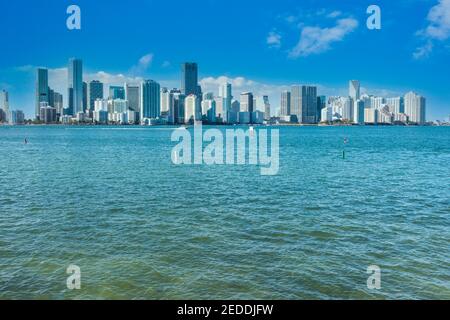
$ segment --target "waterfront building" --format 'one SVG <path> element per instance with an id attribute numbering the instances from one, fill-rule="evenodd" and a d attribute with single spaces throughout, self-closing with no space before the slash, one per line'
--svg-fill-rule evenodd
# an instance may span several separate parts
<path id="1" fill-rule="evenodd" d="M 384 105 L 379 111 L 379 115 L 378 113 L 379 119 L 378 117 L 379 123 L 388 124 L 392 124 L 394 120 L 394 118 L 393 113 L 390 112 L 389 107 L 388 105 Z"/>
<path id="2" fill-rule="evenodd" d="M 94 123 L 103 124 L 107 124 L 108 122 L 109 115 L 108 111 L 101 109 L 96 109 L 93 113 L 93 121 Z"/>
<path id="3" fill-rule="evenodd" d="M 140 86 L 138 85 L 129 84 L 125 83 L 125 98 L 128 102 L 128 108 L 138 113 L 139 113 L 140 109 L 140 96 L 141 98 L 140 90 Z"/>
<path id="4" fill-rule="evenodd" d="M 98 99 L 103 99 L 104 97 L 104 87 L 103 83 L 97 80 L 94 80 L 89 82 L 88 98 L 89 102 L 89 110 L 94 112 L 95 108 L 95 101 Z"/>
<path id="5" fill-rule="evenodd" d="M 291 112 L 291 92 L 287 90 L 286 90 L 281 93 L 280 116 L 290 116 Z"/>
<path id="6" fill-rule="evenodd" d="M 264 97 L 263 95 L 264 111 L 264 120 L 270 120 L 271 116 L 271 106 L 269 100 L 269 98 L 266 94 Z"/>
<path id="7" fill-rule="evenodd" d="M 145 118 L 150 119 L 155 119 L 160 117 L 160 84 L 153 80 L 146 80 L 141 83 L 141 97 L 140 101 L 141 105 L 140 110 L 140 114 L 141 120 Z"/>
<path id="8" fill-rule="evenodd" d="M 386 102 L 384 97 L 379 97 L 371 96 L 370 99 L 370 107 L 373 108 L 380 110 L 385 103 Z"/>
<path id="9" fill-rule="evenodd" d="M 214 98 L 215 103 L 216 117 L 216 121 L 223 123 L 227 122 L 227 114 L 225 108 L 225 99 L 221 96 L 219 96 Z"/>
<path id="10" fill-rule="evenodd" d="M 359 100 L 354 101 L 353 106 L 354 106 L 353 115 L 353 122 L 356 124 L 364 124 L 365 110 L 364 112 L 365 108 L 364 101 L 357 99 Z"/>
<path id="11" fill-rule="evenodd" d="M 326 107 L 327 105 L 326 100 L 326 96 L 321 95 L 323 96 L 317 96 L 317 117 L 318 117 L 317 121 L 318 123 L 321 122 L 321 113 L 322 109 Z"/>
<path id="12" fill-rule="evenodd" d="M 36 82 L 35 111 L 35 115 L 36 119 L 39 119 L 40 115 L 40 110 L 41 102 L 49 103 L 49 97 L 48 74 L 48 69 L 44 68 L 37 68 Z"/>
<path id="13" fill-rule="evenodd" d="M 250 124 L 251 122 L 251 117 L 252 113 L 243 111 L 240 111 L 238 117 L 239 115 L 239 119 L 238 120 L 239 124 Z"/>
<path id="14" fill-rule="evenodd" d="M 216 101 L 213 99 L 205 99 L 205 95 L 204 98 L 202 102 L 201 101 L 202 115 L 202 119 L 210 123 L 215 123 L 216 121 Z"/>
<path id="15" fill-rule="evenodd" d="M 63 95 L 57 92 L 54 92 L 53 95 L 53 105 L 50 105 L 56 108 L 56 111 L 58 115 L 64 114 L 63 113 Z"/>
<path id="16" fill-rule="evenodd" d="M 69 106 L 67 111 L 69 115 L 78 115 L 78 113 L 83 112 L 83 100 L 84 102 L 83 93 L 83 75 L 82 60 L 73 58 L 69 59 L 68 74 L 68 97 L 69 99 L 68 104 Z"/>
<path id="17" fill-rule="evenodd" d="M 195 94 L 195 95 L 199 94 L 198 85 L 198 67 L 197 63 L 193 63 L 187 62 L 182 64 L 181 69 L 182 74 L 181 85 L 181 91 L 184 95 L 189 96 L 187 95 Z"/>
<path id="18" fill-rule="evenodd" d="M 90 110 L 88 102 L 89 102 L 88 97 L 88 84 L 85 82 L 83 82 L 83 112 L 87 113 L 85 112 L 89 110 Z"/>
<path id="19" fill-rule="evenodd" d="M 356 101 L 360 99 L 360 82 L 357 80 L 350 80 L 349 83 L 349 97 L 350 97 L 354 100 L 352 101 Z"/>
<path id="20" fill-rule="evenodd" d="M 185 95 L 180 92 L 182 91 L 174 89 L 172 91 L 174 99 L 174 115 L 175 123 L 182 124 L 184 124 L 185 108 Z"/>
<path id="21" fill-rule="evenodd" d="M 389 107 L 390 112 L 395 114 L 404 113 L 404 98 L 402 97 L 396 97 L 392 98 L 388 98 L 386 99 L 386 103 Z"/>
<path id="22" fill-rule="evenodd" d="M 265 119 L 266 120 L 267 120 L 266 116 L 266 112 L 260 111 L 261 110 L 257 110 L 253 112 L 251 116 L 252 122 L 252 123 L 257 124 L 263 124 Z"/>
<path id="23" fill-rule="evenodd" d="M 425 124 L 426 120 L 426 101 L 425 97 L 423 97 L 413 92 L 408 92 L 404 98 L 405 113 L 409 118 L 409 122 L 421 125 Z"/>
<path id="24" fill-rule="evenodd" d="M 374 108 L 365 108 L 364 111 L 364 119 L 365 123 L 370 124 L 377 124 L 378 122 L 378 118 L 379 110 Z"/>
<path id="25" fill-rule="evenodd" d="M 186 124 L 192 124 L 196 122 L 197 121 L 201 120 L 201 110 L 200 102 L 196 95 L 192 94 L 188 96 L 187 96 L 185 100 L 185 113 L 184 120 Z"/>
<path id="26" fill-rule="evenodd" d="M 0 90 L 0 110 L 1 110 L 3 114 L 2 118 L 3 118 L 5 122 L 8 122 L 9 114 L 10 113 L 9 106 L 9 95 L 7 91 L 6 90 L 2 90 L 1 92 Z"/>
<path id="27" fill-rule="evenodd" d="M 167 88 L 166 87 L 162 87 L 164 88 L 161 88 L 161 94 L 160 92 L 161 98 L 160 96 L 161 106 L 161 114 L 165 114 L 168 113 L 169 110 L 170 94 Z"/>
<path id="28" fill-rule="evenodd" d="M 8 116 L 9 124 L 14 125 L 20 125 L 24 124 L 25 120 L 25 116 L 23 111 L 21 110 L 11 110 Z"/>
<path id="29" fill-rule="evenodd" d="M 49 124 L 56 123 L 57 119 L 57 115 L 56 108 L 49 106 L 47 102 L 41 102 L 40 112 L 40 116 L 39 117 L 40 121 L 46 124 Z"/>
<path id="30" fill-rule="evenodd" d="M 331 106 L 327 106 L 321 110 L 321 122 L 332 122 L 333 120 L 333 108 Z"/>
<path id="31" fill-rule="evenodd" d="M 314 86 L 304 86 L 294 85 L 291 89 L 291 115 L 294 115 L 299 123 L 303 123 L 308 124 L 316 123 L 318 118 L 317 103 L 317 88 Z"/>
<path id="32" fill-rule="evenodd" d="M 110 86 L 109 89 L 109 99 L 120 99 L 125 100 L 125 88 L 122 86 Z"/>

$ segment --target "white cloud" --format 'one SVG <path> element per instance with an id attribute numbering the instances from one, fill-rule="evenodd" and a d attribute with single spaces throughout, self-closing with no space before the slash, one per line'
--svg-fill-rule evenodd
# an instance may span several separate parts
<path id="1" fill-rule="evenodd" d="M 413 58 L 417 60 L 419 59 L 426 58 L 430 55 L 433 49 L 433 45 L 432 41 L 428 40 L 424 45 L 417 48 L 413 54 Z"/>
<path id="2" fill-rule="evenodd" d="M 154 56 L 152 53 L 148 53 L 140 58 L 137 64 L 131 68 L 130 73 L 134 75 L 141 75 L 146 72 L 153 62 Z"/>
<path id="3" fill-rule="evenodd" d="M 166 60 L 166 61 L 163 62 L 161 66 L 163 67 L 161 68 L 166 68 L 171 66 L 171 63 L 170 62 Z"/>
<path id="4" fill-rule="evenodd" d="M 339 17 L 342 13 L 343 12 L 339 11 L 335 10 L 337 11 L 333 11 L 328 14 L 327 15 L 328 18 L 335 18 Z"/>
<path id="5" fill-rule="evenodd" d="M 268 35 L 266 41 L 269 46 L 269 47 L 278 48 L 281 46 L 281 35 L 275 31 L 271 31 Z"/>
<path id="6" fill-rule="evenodd" d="M 421 46 L 419 46 L 413 54 L 414 59 L 419 59 L 428 57 L 431 53 L 433 49 L 435 41 L 444 41 L 450 39 L 450 0 L 439 0 L 438 4 L 432 7 L 428 13 L 427 18 L 427 26 L 423 29 L 418 31 L 416 34 L 422 38 L 426 39 L 426 43 Z"/>
<path id="7" fill-rule="evenodd" d="M 330 28 L 326 27 L 325 28 L 308 26 L 303 27 L 301 32 L 300 39 L 297 45 L 288 53 L 291 58 L 296 58 L 324 52 L 330 49 L 332 43 L 342 41 L 345 37 L 347 35 L 355 30 L 358 26 L 358 20 L 351 18 L 338 19 L 335 26 Z"/>

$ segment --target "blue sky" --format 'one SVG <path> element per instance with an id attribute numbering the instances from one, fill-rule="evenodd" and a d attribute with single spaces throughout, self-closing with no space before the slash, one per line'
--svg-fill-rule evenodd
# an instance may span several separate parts
<path id="1" fill-rule="evenodd" d="M 359 79 L 365 92 L 393 97 L 413 90 L 427 97 L 429 120 L 442 119 L 450 115 L 450 0 L 412 0 L 380 1 L 350 0 L 346 1 L 300 0 L 230 0 L 162 1 L 140 0 L 117 1 L 97 0 L 58 0 L 1 1 L 2 18 L 0 22 L 2 45 L 0 52 L 0 87 L 9 90 L 11 107 L 22 109 L 31 117 L 34 107 L 34 89 L 35 67 L 40 66 L 50 67 L 50 85 L 65 95 L 67 83 L 65 68 L 70 57 L 82 57 L 87 80 L 98 78 L 106 83 L 119 84 L 123 81 L 138 81 L 142 78 L 152 78 L 170 87 L 179 86 L 179 64 L 184 61 L 195 61 L 199 63 L 201 80 L 205 90 L 215 90 L 219 83 L 225 80 L 233 81 L 235 97 L 242 91 L 252 89 L 257 95 L 270 94 L 273 107 L 278 107 L 280 91 L 292 84 L 317 84 L 321 95 L 346 94 L 349 79 Z M 66 9 L 71 3 L 81 7 L 82 30 L 69 31 L 66 27 Z M 381 7 L 382 30 L 368 30 L 366 26 L 367 8 L 372 3 Z"/>

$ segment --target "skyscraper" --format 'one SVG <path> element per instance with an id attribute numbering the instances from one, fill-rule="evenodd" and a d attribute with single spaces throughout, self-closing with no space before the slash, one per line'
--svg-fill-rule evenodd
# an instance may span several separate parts
<path id="1" fill-rule="evenodd" d="M 181 69 L 182 74 L 181 85 L 181 90 L 184 95 L 196 94 L 200 93 L 198 91 L 198 67 L 197 63 L 191 63 L 187 62 L 182 64 Z"/>
<path id="2" fill-rule="evenodd" d="M 271 106 L 269 101 L 269 97 L 267 96 L 263 96 L 264 108 L 265 106 L 264 119 L 266 120 L 270 120 L 271 116 Z"/>
<path id="3" fill-rule="evenodd" d="M 354 101 L 358 101 L 356 100 L 360 99 L 360 82 L 357 80 L 350 80 L 349 83 L 349 95 L 353 100 Z"/>
<path id="4" fill-rule="evenodd" d="M 417 124 L 421 125 L 425 124 L 426 120 L 426 101 L 425 97 L 420 96 L 413 92 L 408 92 L 404 98 L 405 114 L 409 116 L 409 121 Z"/>
<path id="5" fill-rule="evenodd" d="M 82 60 L 73 58 L 69 59 L 68 74 L 68 95 L 69 99 L 68 104 L 68 115 L 75 115 L 80 112 L 83 112 L 83 80 Z"/>
<path id="6" fill-rule="evenodd" d="M 243 112 L 247 112 L 252 113 L 254 108 L 254 103 L 253 94 L 250 92 L 242 92 L 240 98 L 240 111 Z"/>
<path id="7" fill-rule="evenodd" d="M 129 101 L 128 102 L 129 109 L 134 110 L 132 111 L 139 112 L 140 110 L 140 89 L 139 85 L 137 85 L 125 84 L 125 99 Z"/>
<path id="8" fill-rule="evenodd" d="M 40 106 L 41 102 L 44 102 L 49 103 L 49 97 L 48 76 L 48 69 L 44 68 L 38 68 L 37 70 L 36 85 L 36 94 L 35 111 L 35 115 L 36 119 L 39 119 L 40 115 Z"/>
<path id="9" fill-rule="evenodd" d="M 280 112 L 280 116 L 289 116 L 291 113 L 291 92 L 286 90 L 281 93 L 281 101 Z"/>
<path id="10" fill-rule="evenodd" d="M 2 90 L 0 93 L 0 111 L 4 112 L 3 113 L 3 117 L 5 122 L 8 122 L 10 112 L 9 111 L 9 96 L 7 91 L 6 90 Z"/>
<path id="11" fill-rule="evenodd" d="M 110 86 L 109 89 L 109 98 L 114 100 L 115 99 L 120 99 L 124 100 L 125 98 L 125 88 L 122 86 Z"/>
<path id="12" fill-rule="evenodd" d="M 89 83 L 89 93 L 88 91 L 89 99 L 89 107 L 90 111 L 94 111 L 95 109 L 95 101 L 98 99 L 103 99 L 104 95 L 103 92 L 104 88 L 103 87 L 103 83 L 97 80 L 94 80 Z"/>
<path id="13" fill-rule="evenodd" d="M 318 122 L 317 99 L 317 88 L 313 86 L 305 86 L 293 85 L 291 91 L 291 115 L 296 116 L 298 122 L 301 123 L 312 124 Z"/>
<path id="14" fill-rule="evenodd" d="M 88 100 L 88 86 L 86 82 L 83 82 L 83 112 L 85 112 L 89 109 Z"/>
<path id="15" fill-rule="evenodd" d="M 197 97 L 197 96 L 192 94 L 188 96 L 187 96 L 185 100 L 185 113 L 184 120 L 186 124 L 193 123 L 198 120 L 201 120 L 201 110 L 200 101 Z"/>
<path id="16" fill-rule="evenodd" d="M 140 103 L 141 105 L 140 110 L 140 114 L 141 120 L 146 118 L 154 119 L 160 117 L 160 85 L 156 81 L 150 80 L 146 80 L 141 83 L 141 99 Z"/>
<path id="17" fill-rule="evenodd" d="M 360 100 L 357 100 L 353 102 L 354 111 L 353 112 L 353 122 L 356 124 L 364 124 L 365 112 L 365 108 L 364 101 Z"/>

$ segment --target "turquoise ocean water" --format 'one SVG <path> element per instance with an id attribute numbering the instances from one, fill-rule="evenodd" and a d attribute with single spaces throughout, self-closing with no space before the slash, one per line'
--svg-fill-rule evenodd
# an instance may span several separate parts
<path id="1" fill-rule="evenodd" d="M 261 176 L 257 166 L 177 166 L 171 163 L 171 128 L 109 127 L 0 127 L 0 299 L 371 299 L 450 299 L 450 127 L 280 127 L 280 170 L 277 176 Z M 81 267 L 81 290 L 68 290 L 66 286 L 66 269 L 71 263 Z M 382 270 L 381 290 L 370 291 L 366 286 L 368 265 L 378 265 Z M 343 141 L 347 136 L 346 159 L 342 159 Z"/>

